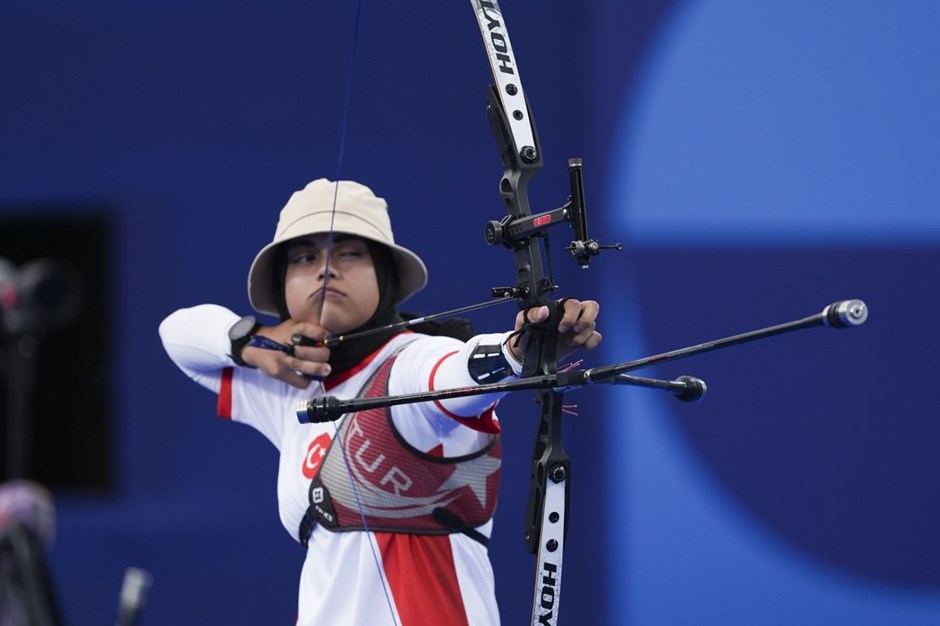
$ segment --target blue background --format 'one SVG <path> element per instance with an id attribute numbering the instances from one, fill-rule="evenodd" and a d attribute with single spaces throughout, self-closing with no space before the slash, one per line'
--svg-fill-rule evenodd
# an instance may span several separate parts
<path id="1" fill-rule="evenodd" d="M 940 521 L 935 394 L 940 228 L 940 114 L 940 6 L 928 2 L 551 1 L 504 3 L 510 34 L 542 142 L 546 168 L 530 189 L 536 211 L 559 207 L 567 197 L 566 158 L 582 156 L 594 235 L 625 242 L 623 254 L 604 253 L 586 275 L 562 266 L 566 233 L 554 234 L 557 280 L 565 294 L 602 300 L 604 349 L 587 357 L 589 364 L 622 361 L 812 314 L 834 300 L 863 297 L 872 309 L 868 325 L 846 332 L 816 329 L 645 371 L 659 376 L 698 375 L 710 385 L 707 399 L 689 406 L 645 390 L 593 388 L 572 393 L 581 414 L 566 421 L 566 446 L 573 462 L 571 526 L 565 558 L 561 620 L 563 624 L 940 624 Z M 58 537 L 49 557 L 68 621 L 86 625 L 112 621 L 125 567 L 147 567 L 155 577 L 143 624 L 293 624 L 300 553 L 276 517 L 274 449 L 256 433 L 214 418 L 214 397 L 183 377 L 166 358 L 155 334 L 160 319 L 180 306 L 213 301 L 246 313 L 245 276 L 254 253 L 270 239 L 278 211 L 293 190 L 336 171 L 355 12 L 354 3 L 258 2 L 66 3 L 39 0 L 5 5 L 0 23 L 0 207 L 11 214 L 39 205 L 106 212 L 113 222 L 113 247 L 111 327 L 102 329 L 111 356 L 117 486 L 109 496 L 57 492 Z M 365 2 L 349 99 L 343 177 L 364 180 L 390 201 L 398 241 L 420 253 L 430 267 L 431 285 L 405 307 L 424 314 L 486 299 L 489 287 L 510 283 L 511 254 L 482 243 L 482 224 L 503 215 L 497 191 L 500 168 L 482 104 L 490 77 L 474 16 L 465 2 L 417 5 Z M 536 416 L 530 396 L 504 400 L 505 475 L 492 551 L 504 624 L 527 623 L 534 566 L 520 536 Z M 512 311 L 475 314 L 479 329 L 504 329 Z"/>

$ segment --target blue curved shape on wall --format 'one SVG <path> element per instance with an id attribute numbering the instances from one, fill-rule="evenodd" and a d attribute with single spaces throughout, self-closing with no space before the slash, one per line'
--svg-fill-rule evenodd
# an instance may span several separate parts
<path id="1" fill-rule="evenodd" d="M 703 375 L 712 393 L 700 405 L 680 406 L 643 390 L 610 390 L 605 400 L 616 413 L 607 455 L 614 493 L 609 510 L 622 534 L 613 533 L 612 624 L 934 624 L 940 615 L 940 544 L 934 536 L 940 514 L 935 495 L 940 464 L 931 449 L 938 436 L 933 398 L 910 380 L 937 370 L 937 280 L 940 276 L 940 145 L 933 139 L 940 135 L 940 5 L 928 2 L 868 5 L 853 3 L 735 3 L 703 0 L 681 5 L 650 51 L 645 70 L 622 105 L 618 142 L 609 160 L 607 206 L 616 208 L 607 227 L 630 246 L 624 279 L 604 292 L 604 307 L 630 322 L 605 331 L 605 346 L 627 346 L 637 355 L 661 351 L 811 314 L 835 298 L 864 297 L 872 308 L 870 323 L 851 334 L 809 333 L 703 358 L 700 365 L 657 368 L 651 376 Z"/>
<path id="2" fill-rule="evenodd" d="M 630 210 L 622 216 L 631 241 L 681 243 L 763 241 L 846 243 L 935 242 L 940 238 L 940 142 L 940 70 L 939 5 L 931 2 L 883 3 L 862 6 L 849 1 L 801 4 L 704 1 L 682 4 L 650 53 L 644 77 L 639 80 L 624 125 L 625 152 L 618 159 L 629 168 L 613 195 Z"/>
<path id="3" fill-rule="evenodd" d="M 800 554 L 759 524 L 729 496 L 673 425 L 672 400 L 643 390 L 616 389 L 608 394 L 608 402 L 617 409 L 608 448 L 610 484 L 617 485 L 609 504 L 610 517 L 622 532 L 609 534 L 614 539 L 610 587 L 611 623 L 650 626 L 681 624 L 791 626 L 795 624 L 851 624 L 855 626 L 882 626 L 886 624 L 925 626 L 936 624 L 940 609 L 940 593 L 884 586 L 848 576 Z M 644 353 L 645 342 L 637 323 L 606 333 L 605 342 L 627 346 Z M 637 293 L 627 289 L 615 306 L 623 306 L 624 317 L 638 318 Z"/>

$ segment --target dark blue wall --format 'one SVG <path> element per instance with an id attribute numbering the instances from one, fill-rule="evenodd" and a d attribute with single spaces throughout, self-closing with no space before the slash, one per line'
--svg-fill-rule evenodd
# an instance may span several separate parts
<path id="1" fill-rule="evenodd" d="M 605 217 L 609 232 L 629 242 L 616 282 L 603 275 L 601 291 L 606 309 L 621 316 L 607 335 L 606 354 L 658 352 L 811 315 L 835 299 L 864 298 L 872 310 L 868 324 L 852 331 L 817 329 L 654 368 L 659 376 L 698 375 L 709 384 L 710 394 L 698 405 L 683 405 L 659 396 L 617 389 L 604 394 L 612 413 L 607 460 L 610 516 L 622 531 L 607 542 L 624 567 L 610 600 L 611 624 L 934 624 L 940 620 L 940 544 L 936 445 L 940 434 L 929 379 L 940 365 L 936 354 L 940 231 L 940 149 L 933 139 L 940 131 L 939 10 L 935 3 L 734 3 L 704 1 L 679 3 L 660 24 L 631 83 L 614 87 L 620 110 L 602 122 L 608 124 Z"/>
<path id="2" fill-rule="evenodd" d="M 882 9 L 842 3 L 821 12 L 780 3 L 745 10 L 717 2 L 550 2 L 503 6 L 543 146 L 545 169 L 531 189 L 537 210 L 558 207 L 567 198 L 566 158 L 582 155 L 596 235 L 625 241 L 627 254 L 602 256 L 588 275 L 561 268 L 563 236 L 555 236 L 558 280 L 566 294 L 604 299 L 605 353 L 590 362 L 623 360 L 813 313 L 833 299 L 869 298 L 873 320 L 853 333 L 786 338 L 656 372 L 701 374 L 713 389 L 710 399 L 680 409 L 644 391 L 577 392 L 580 416 L 566 423 L 574 489 L 562 608 L 562 623 L 654 624 L 859 623 L 859 614 L 887 623 L 924 623 L 938 612 L 937 463 L 930 376 L 936 370 L 937 198 L 937 49 L 924 34 L 940 22 L 929 1 Z M 144 624 L 292 623 L 300 550 L 280 527 L 275 509 L 275 450 L 257 434 L 214 418 L 214 398 L 175 371 L 156 339 L 158 321 L 179 306 L 213 301 L 246 312 L 245 273 L 290 193 L 315 177 L 336 175 L 342 123 L 348 124 L 341 176 L 365 181 L 390 200 L 398 240 L 421 253 L 431 269 L 431 286 L 407 305 L 425 313 L 486 299 L 489 287 L 510 282 L 511 254 L 484 246 L 481 225 L 503 215 L 496 189 L 500 168 L 482 103 L 490 76 L 472 11 L 463 3 L 364 3 L 347 110 L 344 103 L 355 11 L 354 3 L 96 3 L 92 6 L 40 1 L 4 7 L 0 28 L 4 93 L 0 98 L 0 205 L 15 213 L 17 206 L 102 207 L 113 219 L 112 259 L 113 325 L 100 330 L 111 351 L 117 486 L 109 495 L 58 492 L 59 534 L 50 558 L 66 614 L 73 624 L 111 621 L 123 572 L 128 565 L 150 569 L 155 580 Z M 504 624 L 527 622 L 533 564 L 520 536 L 536 416 L 528 396 L 503 402 L 507 465 L 492 551 Z M 473 317 L 480 329 L 505 328 L 510 310 Z"/>

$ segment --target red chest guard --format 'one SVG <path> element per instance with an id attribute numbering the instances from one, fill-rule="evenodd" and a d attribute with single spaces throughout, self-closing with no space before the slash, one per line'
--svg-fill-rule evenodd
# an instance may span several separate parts
<path id="1" fill-rule="evenodd" d="M 417 534 L 441 534 L 463 532 L 485 543 L 485 538 L 472 529 L 490 520 L 495 511 L 501 469 L 501 442 L 498 434 L 489 435 L 490 441 L 484 448 L 470 455 L 448 458 L 431 456 L 410 446 L 395 429 L 388 407 L 346 414 L 310 486 L 308 510 L 300 527 L 300 538 L 304 546 L 316 523 L 332 531 L 363 530 Z M 388 395 L 388 379 L 397 354 L 386 360 L 366 383 L 358 397 L 375 397 Z"/>

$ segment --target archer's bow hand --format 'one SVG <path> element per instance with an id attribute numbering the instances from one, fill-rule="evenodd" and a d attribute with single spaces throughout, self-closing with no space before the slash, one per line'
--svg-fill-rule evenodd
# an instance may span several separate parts
<path id="1" fill-rule="evenodd" d="M 602 335 L 596 331 L 596 320 L 599 313 L 599 304 L 594 300 L 582 301 L 574 299 L 566 299 L 561 301 L 560 319 L 557 328 L 559 334 L 555 360 L 561 361 L 580 349 L 592 350 L 602 341 Z M 528 339 L 526 327 L 545 323 L 551 313 L 547 305 L 527 309 L 518 313 L 515 322 L 515 331 L 509 341 L 509 349 L 513 357 L 521 364 L 524 360 Z"/>

